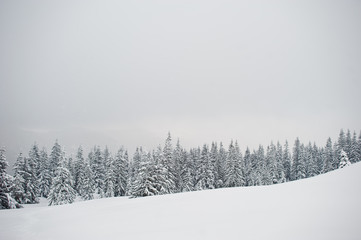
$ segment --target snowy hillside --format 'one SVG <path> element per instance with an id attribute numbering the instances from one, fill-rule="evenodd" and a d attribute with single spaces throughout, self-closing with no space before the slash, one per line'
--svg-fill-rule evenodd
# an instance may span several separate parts
<path id="1" fill-rule="evenodd" d="M 361 218 L 361 164 L 357 163 L 349 167 L 312 178 L 283 184 L 269 186 L 237 188 L 213 190 L 134 199 L 118 198 L 101 199 L 59 206 L 26 208 L 22 209 L 0 211 L 0 239 L 5 240 L 11 239 L 18 240 L 25 239 L 29 240 L 74 239 L 198 239 L 304 239 L 361 239 L 361 228 L 359 227 Z"/>

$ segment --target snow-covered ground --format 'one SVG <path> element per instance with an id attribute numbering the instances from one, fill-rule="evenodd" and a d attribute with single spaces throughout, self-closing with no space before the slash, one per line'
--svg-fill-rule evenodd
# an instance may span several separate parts
<path id="1" fill-rule="evenodd" d="M 222 189 L 134 199 L 118 198 L 99 199 L 85 202 L 79 202 L 69 205 L 46 207 L 44 202 L 36 207 L 28 207 L 21 209 L 0 211 L 0 240 L 16 239 L 37 240 L 67 239 L 102 239 L 106 240 L 115 239 L 230 239 L 300 239 L 305 240 L 318 239 L 361 239 L 361 162 L 352 166 L 309 179 L 277 185 L 257 187 Z"/>

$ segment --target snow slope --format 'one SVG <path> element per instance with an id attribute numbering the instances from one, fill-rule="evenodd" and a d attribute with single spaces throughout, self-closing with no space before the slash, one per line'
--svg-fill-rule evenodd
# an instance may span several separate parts
<path id="1" fill-rule="evenodd" d="M 14 239 L 18 240 L 25 239 L 47 240 L 58 239 L 105 239 L 218 239 L 300 239 L 305 240 L 318 239 L 361 239 L 361 162 L 346 168 L 308 179 L 278 185 L 257 187 L 222 189 L 134 199 L 118 198 L 99 199 L 85 202 L 79 202 L 69 205 L 46 207 L 39 207 L 0 211 L 0 240 Z"/>

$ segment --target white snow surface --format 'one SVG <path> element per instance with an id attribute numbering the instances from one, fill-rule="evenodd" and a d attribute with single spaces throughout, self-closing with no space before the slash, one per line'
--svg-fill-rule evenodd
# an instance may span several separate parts
<path id="1" fill-rule="evenodd" d="M 142 198 L 132 199 L 121 197 L 79 202 L 69 205 L 47 207 L 42 204 L 38 207 L 28 207 L 21 209 L 0 211 L 0 240 L 21 240 L 92 239 L 195 239 L 290 239 L 295 240 L 328 239 L 361 239 L 361 162 L 351 166 L 312 178 L 278 185 L 255 187 L 231 188 Z"/>

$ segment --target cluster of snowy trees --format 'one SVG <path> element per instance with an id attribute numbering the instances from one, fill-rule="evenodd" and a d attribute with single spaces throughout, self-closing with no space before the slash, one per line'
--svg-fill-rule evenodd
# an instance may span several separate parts
<path id="1" fill-rule="evenodd" d="M 14 166 L 14 177 L 6 174 L 7 163 L 5 157 L 5 150 L 0 150 L 0 165 L 1 175 L 0 190 L 3 208 L 10 208 L 19 207 L 19 203 L 39 203 L 39 197 L 47 197 L 50 205 L 72 203 L 77 196 L 85 200 L 89 200 L 95 197 L 108 197 L 125 196 L 138 197 L 228 187 L 252 186 L 276 184 L 316 176 L 361 160 L 361 132 L 357 139 L 355 131 L 351 137 L 350 131 L 345 132 L 341 130 L 338 140 L 333 144 L 330 137 L 324 147 L 319 147 L 311 143 L 304 145 L 297 138 L 291 150 L 287 141 L 284 145 L 272 143 L 265 148 L 260 145 L 258 149 L 251 151 L 248 147 L 243 154 L 237 142 L 232 141 L 227 147 L 217 143 L 187 150 L 182 147 L 179 142 L 173 147 L 170 133 L 163 147 L 159 145 L 156 150 L 146 151 L 141 147 L 137 148 L 131 160 L 129 160 L 127 151 L 121 147 L 114 156 L 107 148 L 94 147 L 86 157 L 81 146 L 74 157 L 67 157 L 62 147 L 56 141 L 49 156 L 45 149 L 40 150 L 36 143 L 32 146 L 27 157 L 20 153 Z"/>

